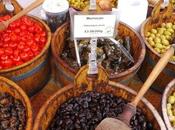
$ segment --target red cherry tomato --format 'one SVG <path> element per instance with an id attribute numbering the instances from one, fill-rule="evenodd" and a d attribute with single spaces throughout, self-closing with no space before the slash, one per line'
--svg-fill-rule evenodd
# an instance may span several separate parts
<path id="1" fill-rule="evenodd" d="M 0 42 L 0 47 L 4 46 L 3 45 L 3 42 L 1 40 Z"/>
<path id="2" fill-rule="evenodd" d="M 13 42 L 11 42 L 10 44 L 9 42 L 9 47 L 10 47 L 14 49 L 17 47 L 17 43 Z"/>
<path id="3" fill-rule="evenodd" d="M 9 47 L 9 44 L 8 43 L 4 43 L 3 46 L 5 48 Z"/>
<path id="4" fill-rule="evenodd" d="M 1 56 L 5 53 L 3 48 L 0 48 L 0 56 Z"/>
<path id="5" fill-rule="evenodd" d="M 15 57 L 19 56 L 20 52 L 18 49 L 16 50 L 14 50 L 14 55 Z"/>
<path id="6" fill-rule="evenodd" d="M 45 44 L 46 42 L 46 38 L 44 37 L 40 37 L 40 42 Z"/>
<path id="7" fill-rule="evenodd" d="M 26 16 L 23 17 L 10 24 L 8 28 L 6 30 L 0 31 L 0 69 L 2 69 L 9 68 L 14 66 L 23 64 L 23 63 L 28 61 L 38 55 L 42 50 L 45 45 L 47 40 L 46 36 L 47 36 L 46 32 L 44 30 L 41 25 L 37 23 L 30 18 Z M 10 18 L 11 17 L 7 15 L 5 16 L 0 17 L 0 21 L 2 21 L 6 20 Z"/>
<path id="8" fill-rule="evenodd" d="M 34 44 L 34 40 L 30 39 L 32 40 L 26 41 L 26 43 L 29 47 L 30 46 Z"/>
<path id="9" fill-rule="evenodd" d="M 39 42 L 40 40 L 40 35 L 38 34 L 36 34 L 34 39 L 35 39 L 36 42 Z"/>
<path id="10" fill-rule="evenodd" d="M 35 24 L 34 27 L 35 32 L 38 33 L 38 32 L 42 32 L 42 30 L 43 30 L 41 26 L 37 24 Z"/>
<path id="11" fill-rule="evenodd" d="M 35 52 L 39 50 L 37 49 L 39 49 L 37 45 L 32 45 L 31 48 L 32 51 Z"/>
<path id="12" fill-rule="evenodd" d="M 28 61 L 29 59 L 29 57 L 27 53 L 26 52 L 22 52 L 20 55 L 21 59 L 24 61 Z"/>
<path id="13" fill-rule="evenodd" d="M 15 65 L 18 66 L 24 63 L 23 61 L 18 61 L 20 62 L 15 62 Z"/>
<path id="14" fill-rule="evenodd" d="M 47 32 L 43 31 L 40 33 L 41 37 L 46 37 L 46 33 Z"/>
<path id="15" fill-rule="evenodd" d="M 13 31 L 18 34 L 19 32 L 20 34 L 20 29 L 18 28 L 17 28 Z"/>
<path id="16" fill-rule="evenodd" d="M 6 43 L 10 41 L 11 40 L 9 36 L 6 36 L 4 39 L 5 44 Z"/>
<path id="17" fill-rule="evenodd" d="M 21 60 L 20 56 L 15 56 L 14 55 L 13 60 L 15 63 L 21 61 Z"/>
<path id="18" fill-rule="evenodd" d="M 14 62 L 10 59 L 6 59 L 8 60 L 5 60 L 1 62 L 3 67 L 5 68 L 9 68 L 12 67 L 13 63 Z"/>
<path id="19" fill-rule="evenodd" d="M 13 49 L 9 47 L 5 49 L 5 54 L 8 55 L 12 55 L 13 53 Z"/>
<path id="20" fill-rule="evenodd" d="M 26 45 L 23 51 L 26 52 L 30 51 L 30 47 Z"/>
<path id="21" fill-rule="evenodd" d="M 31 51 L 30 52 L 29 50 L 28 55 L 31 60 L 34 56 L 34 53 Z"/>
<path id="22" fill-rule="evenodd" d="M 9 57 L 8 56 L 4 54 L 5 55 L 1 55 L 0 59 L 3 60 L 3 61 L 8 59 Z"/>
<path id="23" fill-rule="evenodd" d="M 18 45 L 18 49 L 21 50 L 23 50 L 25 47 L 25 43 L 21 41 Z"/>
<path id="24" fill-rule="evenodd" d="M 21 30 L 26 30 L 27 28 L 27 26 L 26 25 L 22 25 L 20 26 Z"/>

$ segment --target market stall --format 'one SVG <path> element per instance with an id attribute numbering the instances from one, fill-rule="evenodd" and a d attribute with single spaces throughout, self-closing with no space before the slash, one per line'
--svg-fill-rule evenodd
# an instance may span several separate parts
<path id="1" fill-rule="evenodd" d="M 38 0 L 34 1 L 14 0 L 2 0 L 0 3 L 0 130 L 99 130 L 99 126 L 103 130 L 114 129 L 117 124 L 108 122 L 103 125 L 99 125 L 107 118 L 111 118 L 123 122 L 118 129 L 121 129 L 123 125 L 128 129 L 137 130 L 171 130 L 175 129 L 175 61 L 175 35 L 174 10 L 174 1 L 172 0 L 163 2 L 154 0 L 147 1 L 131 0 L 128 2 L 124 0 Z M 128 111 L 128 102 L 134 109 L 131 115 Z M 121 116 L 125 114 L 125 119 Z M 135 15 L 138 10 L 141 10 Z"/>

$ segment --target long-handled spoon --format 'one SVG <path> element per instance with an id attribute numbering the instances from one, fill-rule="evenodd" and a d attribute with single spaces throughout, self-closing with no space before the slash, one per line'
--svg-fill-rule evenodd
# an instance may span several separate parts
<path id="1" fill-rule="evenodd" d="M 0 31 L 5 30 L 9 25 L 11 23 L 23 16 L 25 15 L 32 10 L 40 5 L 45 1 L 43 0 L 37 0 L 31 4 L 26 8 L 14 16 L 10 19 L 6 21 L 0 22 Z"/>
<path id="2" fill-rule="evenodd" d="M 156 65 L 155 67 L 149 76 L 139 92 L 132 102 L 128 104 L 124 107 L 124 111 L 116 118 L 118 119 L 112 118 L 106 118 L 97 126 L 96 130 L 131 130 L 130 125 L 130 121 L 133 116 L 136 112 L 136 106 L 137 106 L 139 102 L 150 87 L 152 84 L 156 79 L 161 72 L 165 67 L 167 64 L 169 60 L 174 54 L 175 45 L 172 45 L 172 47 L 168 49 L 168 50 L 159 61 Z M 115 83 L 111 82 L 109 82 L 110 85 L 114 85 L 115 87 Z"/>

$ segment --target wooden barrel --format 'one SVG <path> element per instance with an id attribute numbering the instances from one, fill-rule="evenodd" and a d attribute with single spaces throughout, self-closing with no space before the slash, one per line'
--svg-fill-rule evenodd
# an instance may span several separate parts
<path id="1" fill-rule="evenodd" d="M 12 80 L 18 84 L 29 96 L 31 96 L 38 92 L 38 91 L 42 89 L 49 79 L 50 75 L 50 71 L 49 52 L 50 52 L 49 50 L 51 38 L 51 32 L 48 26 L 41 20 L 35 17 L 31 17 L 33 21 L 37 22 L 39 24 L 46 30 L 47 34 L 47 42 L 45 46 L 41 52 L 39 52 L 41 53 L 31 60 L 23 64 L 12 68 L 0 70 L 0 75 L 8 78 Z"/>
<path id="2" fill-rule="evenodd" d="M 26 111 L 26 125 L 25 130 L 32 130 L 32 109 L 31 104 L 29 99 L 25 93 L 18 85 L 11 81 L 5 78 L 0 76 L 0 92 L 8 93 L 9 94 L 15 98 L 16 99 L 20 100 L 22 102 L 25 107 Z"/>
<path id="3" fill-rule="evenodd" d="M 61 89 L 57 92 L 51 97 L 50 97 L 42 107 L 39 112 L 35 120 L 34 125 L 34 129 L 32 130 L 47 130 L 49 126 L 49 125 L 54 117 L 57 110 L 61 105 L 69 99 L 73 97 L 76 97 L 83 93 L 84 93 L 87 91 L 86 89 L 81 87 L 77 87 L 72 84 L 69 85 Z M 160 116 L 156 110 L 147 100 L 143 98 L 140 102 L 138 106 L 140 107 L 147 117 L 149 121 L 151 121 L 155 130 L 166 130 L 165 126 Z M 136 92 L 125 86 L 118 83 L 117 82 L 116 86 L 108 86 L 110 85 L 105 86 L 101 86 L 94 88 L 97 92 L 104 93 L 109 93 L 123 98 L 129 101 L 135 97 Z"/>
<path id="4" fill-rule="evenodd" d="M 167 85 L 162 98 L 162 111 L 163 117 L 165 124 L 166 125 L 168 130 L 173 130 L 172 126 L 171 126 L 169 118 L 167 114 L 167 106 L 168 98 L 174 91 L 175 93 L 175 79 L 173 80 Z"/>
<path id="5" fill-rule="evenodd" d="M 57 29 L 57 30 L 54 34 L 52 41 L 51 47 L 54 61 L 55 64 L 57 69 L 56 77 L 56 81 L 59 81 L 62 85 L 63 86 L 73 82 L 74 77 L 77 72 L 74 68 L 72 68 L 63 60 L 62 60 L 60 56 L 62 52 L 65 45 L 66 34 L 67 30 L 71 30 L 69 29 L 69 25 L 67 22 Z M 132 54 L 135 61 L 135 62 L 134 66 L 133 66 L 127 70 L 118 74 L 112 75 L 108 74 L 110 75 L 110 80 L 119 81 L 124 81 L 129 80 L 136 74 L 142 63 L 144 59 L 145 55 L 145 46 L 139 34 L 130 27 L 127 25 L 121 22 L 120 21 L 118 29 L 119 36 L 123 37 L 126 36 L 130 36 L 132 41 L 131 50 L 131 54 Z"/>
<path id="6" fill-rule="evenodd" d="M 160 58 L 160 54 L 157 53 L 150 45 L 147 41 L 145 36 L 147 35 L 145 34 L 153 28 L 156 28 L 160 26 L 163 23 L 170 22 L 174 22 L 175 18 L 175 14 L 172 14 L 173 10 L 172 6 L 170 4 L 164 11 L 160 13 L 161 3 L 160 1 L 157 6 L 154 8 L 154 12 L 151 17 L 150 16 L 147 20 L 146 19 L 142 25 L 141 30 L 141 35 L 143 38 L 147 48 L 147 51 L 145 59 L 141 68 L 139 72 L 139 76 L 141 79 L 141 80 L 145 81 L 156 64 Z M 159 92 L 163 92 L 166 86 L 175 76 L 175 62 L 169 62 L 165 69 L 164 69 L 154 83 L 153 82 L 152 88 Z"/>
<path id="7" fill-rule="evenodd" d="M 15 9 L 14 10 L 14 14 L 16 14 L 22 10 L 22 8 L 16 0 L 11 0 L 12 4 L 13 5 Z M 7 11 L 6 11 L 2 0 L 0 2 L 0 15 L 8 14 L 7 13 Z"/>

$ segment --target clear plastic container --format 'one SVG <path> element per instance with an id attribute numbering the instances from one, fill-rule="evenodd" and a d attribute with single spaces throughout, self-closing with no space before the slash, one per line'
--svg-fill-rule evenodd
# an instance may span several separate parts
<path id="1" fill-rule="evenodd" d="M 45 14 L 45 19 L 47 23 L 50 27 L 53 33 L 60 25 L 61 25 L 66 21 L 68 9 L 69 9 L 69 4 L 67 0 L 45 0 L 45 1 L 42 6 L 43 10 Z"/>

